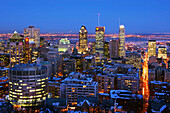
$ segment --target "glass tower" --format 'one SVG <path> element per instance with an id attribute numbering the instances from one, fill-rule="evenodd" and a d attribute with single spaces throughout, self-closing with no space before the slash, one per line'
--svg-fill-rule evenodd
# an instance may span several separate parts
<path id="1" fill-rule="evenodd" d="M 80 30 L 79 31 L 79 53 L 85 53 L 88 49 L 87 35 L 88 34 L 87 30 L 85 26 L 82 26 Z"/>
<path id="2" fill-rule="evenodd" d="M 148 58 L 152 56 L 155 56 L 156 58 L 156 40 L 149 40 L 148 47 Z"/>
<path id="3" fill-rule="evenodd" d="M 120 25 L 119 28 L 119 57 L 121 58 L 125 57 L 125 29 L 124 25 Z"/>
<path id="4" fill-rule="evenodd" d="M 96 27 L 96 35 L 95 40 L 96 44 L 95 47 L 96 51 L 95 49 L 96 53 L 98 53 L 103 54 L 104 52 L 104 47 L 105 33 L 105 27 Z"/>

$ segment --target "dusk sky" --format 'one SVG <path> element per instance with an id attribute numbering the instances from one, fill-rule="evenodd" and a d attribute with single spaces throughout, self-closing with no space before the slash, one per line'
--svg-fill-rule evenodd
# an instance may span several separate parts
<path id="1" fill-rule="evenodd" d="M 5 33 L 17 31 L 22 34 L 24 28 L 28 27 L 29 25 L 33 25 L 39 28 L 41 33 L 50 33 L 48 32 L 54 33 L 58 32 L 59 33 L 63 32 L 64 33 L 77 33 L 82 25 L 85 25 L 89 33 L 95 33 L 95 28 L 97 25 L 97 14 L 100 13 L 100 25 L 105 26 L 106 28 L 106 33 L 118 33 L 119 19 L 120 16 L 120 23 L 124 25 L 126 29 L 126 33 L 170 33 L 170 0 L 1 0 L 0 3 L 0 33 Z"/>

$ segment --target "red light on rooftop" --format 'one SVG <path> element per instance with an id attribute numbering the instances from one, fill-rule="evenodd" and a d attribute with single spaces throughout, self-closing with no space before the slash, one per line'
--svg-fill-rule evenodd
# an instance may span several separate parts
<path id="1" fill-rule="evenodd" d="M 24 40 L 27 42 L 30 40 L 27 38 Z"/>

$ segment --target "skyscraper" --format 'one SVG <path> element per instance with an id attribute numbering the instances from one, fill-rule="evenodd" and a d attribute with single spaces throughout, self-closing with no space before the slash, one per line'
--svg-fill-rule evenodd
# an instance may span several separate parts
<path id="1" fill-rule="evenodd" d="M 39 47 L 40 45 L 40 29 L 38 28 L 34 28 L 34 26 L 29 26 L 29 28 L 24 28 L 24 38 L 28 38 L 29 39 L 29 43 L 35 43 L 36 47 Z"/>
<path id="2" fill-rule="evenodd" d="M 126 53 L 125 48 L 125 29 L 124 25 L 120 25 L 119 28 L 119 57 L 122 57 L 120 58 L 124 57 L 123 58 L 126 57 L 125 51 Z"/>
<path id="3" fill-rule="evenodd" d="M 149 40 L 148 45 L 148 58 L 152 56 L 155 56 L 156 58 L 156 40 Z"/>
<path id="4" fill-rule="evenodd" d="M 58 50 L 60 53 L 64 53 L 64 52 L 68 51 L 69 54 L 71 54 L 71 47 L 70 42 L 67 38 L 63 38 L 59 41 Z"/>
<path id="5" fill-rule="evenodd" d="M 110 54 L 110 58 L 117 58 L 119 54 L 119 39 L 117 38 L 112 38 L 109 43 L 110 47 L 109 45 Z"/>
<path id="6" fill-rule="evenodd" d="M 23 41 L 23 37 L 22 37 L 15 31 L 14 33 L 9 40 L 8 45 L 8 50 L 9 48 L 8 53 L 10 53 L 10 66 L 12 67 L 17 64 L 22 63 L 24 63 L 24 56 L 23 52 L 24 54 L 23 49 L 24 45 Z"/>
<path id="7" fill-rule="evenodd" d="M 19 105 L 24 107 L 31 106 L 35 106 L 42 105 L 45 100 L 47 95 L 48 95 L 48 82 L 47 71 L 47 67 L 39 64 L 19 64 L 21 65 L 16 65 L 12 68 L 9 69 L 9 98 L 10 102 L 14 105 Z"/>
<path id="8" fill-rule="evenodd" d="M 87 31 L 86 27 L 83 25 L 79 31 L 79 53 L 81 53 L 85 54 L 88 49 L 87 35 L 88 32 Z"/>
<path id="9" fill-rule="evenodd" d="M 104 55 L 107 59 L 108 58 L 110 57 L 109 48 L 109 43 L 110 42 L 106 41 L 104 43 Z"/>
<path id="10" fill-rule="evenodd" d="M 96 51 L 95 49 L 96 53 L 98 53 L 103 54 L 104 52 L 104 48 L 105 34 L 105 27 L 96 27 L 96 35 L 95 39 L 96 45 L 95 44 Z"/>
<path id="11" fill-rule="evenodd" d="M 167 58 L 167 48 L 163 45 L 162 45 L 158 47 L 158 58 L 163 58 L 165 61 Z"/>

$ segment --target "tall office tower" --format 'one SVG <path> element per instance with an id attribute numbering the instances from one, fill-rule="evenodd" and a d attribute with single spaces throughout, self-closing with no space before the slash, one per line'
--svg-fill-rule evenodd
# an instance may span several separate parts
<path id="1" fill-rule="evenodd" d="M 24 45 L 23 41 L 23 37 L 22 37 L 15 31 L 14 33 L 9 40 L 8 45 L 8 50 L 9 48 L 8 53 L 10 53 L 10 66 L 12 67 L 17 64 L 22 63 L 24 63 L 24 51 L 23 47 Z"/>
<path id="2" fill-rule="evenodd" d="M 28 63 L 28 61 L 31 61 L 31 51 L 29 43 L 29 38 L 25 38 L 24 41 L 24 47 L 23 45 L 24 53 L 24 63 Z"/>
<path id="3" fill-rule="evenodd" d="M 36 47 L 39 47 L 40 45 L 40 29 L 38 28 L 34 28 L 34 26 L 29 26 L 29 28 L 24 28 L 24 38 L 28 38 L 29 39 L 29 43 L 35 43 Z"/>
<path id="4" fill-rule="evenodd" d="M 165 61 L 167 58 L 167 48 L 163 45 L 162 45 L 158 47 L 158 58 L 163 58 Z"/>
<path id="5" fill-rule="evenodd" d="M 110 42 L 106 41 L 104 43 L 104 55 L 107 59 L 108 58 L 110 57 L 109 48 L 109 43 Z"/>
<path id="6" fill-rule="evenodd" d="M 5 53 L 5 41 L 4 40 L 0 40 L 0 53 Z"/>
<path id="7" fill-rule="evenodd" d="M 124 25 L 120 25 L 119 28 L 119 57 L 121 58 L 125 58 L 126 56 L 125 43 L 125 29 Z"/>
<path id="8" fill-rule="evenodd" d="M 45 100 L 47 95 L 48 95 L 48 82 L 47 71 L 47 67 L 39 64 L 27 64 L 29 63 L 25 64 L 16 65 L 12 68 L 9 69 L 9 99 L 11 104 L 15 105 L 24 106 L 22 107 L 35 106 L 42 105 Z"/>
<path id="9" fill-rule="evenodd" d="M 71 48 L 70 41 L 66 38 L 62 38 L 59 42 L 58 48 L 58 52 L 63 53 L 65 53 L 67 50 L 70 55 L 72 51 L 71 52 Z"/>
<path id="10" fill-rule="evenodd" d="M 119 54 L 119 39 L 117 38 L 112 38 L 109 43 L 109 48 L 110 52 L 109 50 L 110 54 L 110 58 L 118 58 Z"/>
<path id="11" fill-rule="evenodd" d="M 74 48 L 73 52 L 70 58 L 73 59 L 75 59 L 76 63 L 75 64 L 76 72 L 82 72 L 83 70 L 83 59 L 82 55 L 78 54 L 78 52 L 76 48 Z"/>
<path id="12" fill-rule="evenodd" d="M 105 34 L 105 27 L 96 27 L 96 35 L 95 40 L 96 44 L 95 45 L 95 49 L 96 53 L 104 54 L 104 48 Z"/>
<path id="13" fill-rule="evenodd" d="M 79 31 L 79 53 L 81 53 L 85 54 L 86 52 L 87 50 L 88 52 L 88 47 L 87 34 L 88 33 L 86 27 L 83 25 Z"/>
<path id="14" fill-rule="evenodd" d="M 57 76 L 59 68 L 59 61 L 60 59 L 57 48 L 50 48 L 50 50 L 48 52 L 48 61 L 51 62 L 52 66 L 52 76 Z"/>
<path id="15" fill-rule="evenodd" d="M 137 53 L 139 52 L 127 52 L 126 55 L 126 64 L 131 65 L 132 65 L 137 68 L 140 69 L 141 67 L 141 55 Z"/>
<path id="16" fill-rule="evenodd" d="M 87 75 L 82 75 L 81 73 L 73 72 L 69 74 L 69 77 L 65 78 L 62 82 L 62 84 L 60 84 L 60 97 L 62 98 L 66 98 L 68 100 L 68 104 L 77 106 L 77 98 L 81 96 L 84 97 L 98 97 L 98 83 L 94 81 L 92 77 L 88 77 Z"/>
<path id="17" fill-rule="evenodd" d="M 96 53 L 95 52 L 95 44 L 97 43 L 93 42 L 92 43 L 92 54 Z"/>
<path id="18" fill-rule="evenodd" d="M 156 58 L 156 40 L 149 40 L 148 45 L 148 58 L 152 56 L 155 56 Z"/>
<path id="19" fill-rule="evenodd" d="M 6 54 L 0 53 L 0 67 L 9 67 L 10 61 L 10 54 Z"/>
<path id="20" fill-rule="evenodd" d="M 75 67 L 76 63 L 75 59 L 73 59 L 65 58 L 62 62 L 62 64 L 63 76 L 66 77 L 70 74 L 68 73 L 75 72 L 76 71 Z"/>

